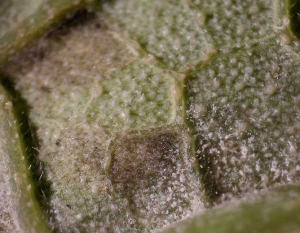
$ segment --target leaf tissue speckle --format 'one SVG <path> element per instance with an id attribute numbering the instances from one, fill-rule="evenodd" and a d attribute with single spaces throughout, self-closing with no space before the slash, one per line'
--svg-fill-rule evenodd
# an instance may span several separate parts
<path id="1" fill-rule="evenodd" d="M 300 228 L 300 185 L 299 102 L 300 98 L 299 67 L 299 21 L 300 9 L 298 0 L 253 1 L 231 0 L 152 0 L 116 0 L 112 1 L 74 0 L 5 0 L 0 2 L 0 193 L 0 231 L 11 232 L 231 232 L 298 232 Z"/>

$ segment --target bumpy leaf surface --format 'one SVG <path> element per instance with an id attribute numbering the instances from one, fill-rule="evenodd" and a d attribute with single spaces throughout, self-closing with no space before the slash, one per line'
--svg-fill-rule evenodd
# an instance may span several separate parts
<path id="1" fill-rule="evenodd" d="M 300 91 L 299 74 L 299 1 L 183 0 L 148 1 L 144 0 L 86 1 L 59 0 L 16 0 L 0 2 L 0 30 L 1 104 L 0 113 L 3 139 L 0 143 L 1 167 L 0 193 L 4 197 L 0 207 L 0 230 L 11 232 L 46 232 L 50 229 L 55 232 L 153 232 L 188 217 L 207 211 L 194 219 L 170 228 L 170 232 L 190 232 L 223 230 L 227 232 L 263 229 L 271 232 L 273 228 L 265 223 L 278 224 L 277 233 L 300 228 L 298 215 L 294 214 L 299 203 L 299 186 L 295 184 L 278 192 L 272 187 L 299 182 L 300 173 L 299 96 Z M 269 188 L 270 192 L 257 199 L 243 202 L 242 207 L 234 205 L 208 210 L 213 204 Z M 256 214 L 268 218 L 257 222 Z"/>

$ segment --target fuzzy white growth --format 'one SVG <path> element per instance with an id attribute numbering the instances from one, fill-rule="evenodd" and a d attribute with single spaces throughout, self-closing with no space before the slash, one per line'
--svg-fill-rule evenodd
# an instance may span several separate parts
<path id="1" fill-rule="evenodd" d="M 205 168 L 211 172 L 210 179 L 215 179 L 219 188 L 228 198 L 232 194 L 239 196 L 246 192 L 268 187 L 281 183 L 296 181 L 300 175 L 293 169 L 299 165 L 300 149 L 296 146 L 300 135 L 292 129 L 300 128 L 299 117 L 298 90 L 300 86 L 298 66 L 298 62 L 294 63 L 293 58 L 293 53 L 289 53 L 289 47 L 280 47 L 275 40 L 267 44 L 262 43 L 262 46 L 268 46 L 268 50 L 254 49 L 250 51 L 250 56 L 246 56 L 243 52 L 223 55 L 206 69 L 201 70 L 188 81 L 188 90 L 190 103 L 187 113 L 190 117 L 191 122 L 195 125 L 195 135 L 199 141 L 198 155 L 203 163 L 207 163 L 207 159 L 212 162 Z M 200 105 L 207 109 L 204 115 L 198 114 Z M 215 88 L 216 82 L 223 83 L 222 88 Z M 239 61 L 234 70 L 230 66 L 237 61 Z M 216 72 L 212 75 L 212 68 Z"/>

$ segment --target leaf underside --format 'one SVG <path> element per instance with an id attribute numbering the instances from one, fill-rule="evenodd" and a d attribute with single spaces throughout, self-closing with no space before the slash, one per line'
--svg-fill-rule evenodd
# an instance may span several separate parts
<path id="1" fill-rule="evenodd" d="M 299 1 L 252 1 L 156 0 L 98 1 L 16 0 L 0 2 L 0 32 L 1 102 L 0 115 L 2 140 L 0 144 L 0 169 L 3 173 L 0 182 L 0 194 L 6 198 L 0 205 L 0 231 L 33 232 L 153 232 L 196 214 L 203 214 L 172 227 L 165 232 L 237 232 L 262 230 L 266 232 L 284 232 L 298 230 L 300 221 L 296 209 L 299 205 L 300 150 L 299 119 L 300 68 L 299 45 Z M 254 201 L 247 198 L 239 203 L 207 210 L 219 203 L 269 188 L 274 191 L 256 197 Z M 258 216 L 268 216 L 266 221 Z"/>

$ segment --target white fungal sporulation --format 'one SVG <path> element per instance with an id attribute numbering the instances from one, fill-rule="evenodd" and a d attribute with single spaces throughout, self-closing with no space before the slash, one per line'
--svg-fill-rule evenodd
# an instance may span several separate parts
<path id="1" fill-rule="evenodd" d="M 227 54 L 218 58 L 207 68 L 200 70 L 192 77 L 187 80 L 188 104 L 187 112 L 190 122 L 194 127 L 194 133 L 198 143 L 198 155 L 203 164 L 206 164 L 207 178 L 215 180 L 218 192 L 226 196 L 239 195 L 257 189 L 265 188 L 276 184 L 299 180 L 300 173 L 294 172 L 294 167 L 299 166 L 300 149 L 297 145 L 300 138 L 298 133 L 291 129 L 299 129 L 299 106 L 298 102 L 300 86 L 298 77 L 300 73 L 298 69 L 299 62 L 293 62 L 293 53 L 289 53 L 289 48 L 279 48 L 275 41 L 271 41 L 267 44 L 263 43 L 256 48 L 252 49 L 249 56 L 242 52 Z M 203 105 L 207 106 L 205 115 L 199 115 L 199 106 Z M 234 67 L 234 76 L 231 64 L 233 60 L 239 61 L 239 65 Z M 216 80 L 222 84 L 222 88 L 215 89 Z M 266 46 L 269 48 L 264 50 L 259 46 Z M 215 70 L 216 74 L 212 75 L 211 69 Z"/>
<path id="2" fill-rule="evenodd" d="M 203 197 L 201 193 L 201 184 L 197 182 L 197 177 L 192 168 L 194 162 L 188 155 L 186 149 L 188 149 L 184 137 L 189 137 L 182 134 L 182 129 L 174 129 L 170 130 L 153 130 L 153 131 L 122 135 L 116 139 L 113 150 L 114 150 L 110 174 L 113 186 L 123 197 L 127 199 L 129 204 L 128 208 L 132 210 L 136 215 L 139 222 L 148 230 L 165 226 L 204 209 L 203 201 Z"/>

